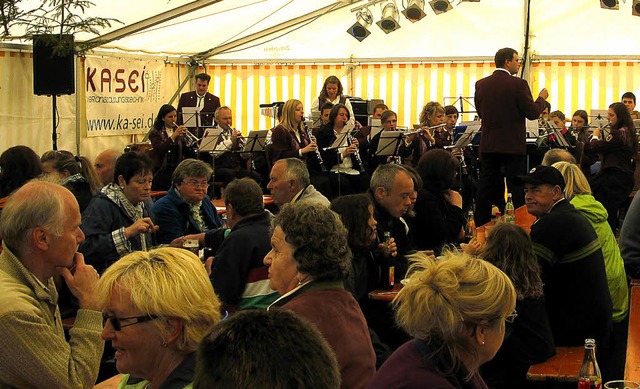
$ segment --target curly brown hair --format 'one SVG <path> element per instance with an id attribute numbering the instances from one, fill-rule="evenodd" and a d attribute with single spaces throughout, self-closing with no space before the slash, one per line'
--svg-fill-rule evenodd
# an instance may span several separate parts
<path id="1" fill-rule="evenodd" d="M 365 194 L 352 194 L 338 197 L 332 201 L 330 209 L 339 214 L 343 223 L 348 231 L 348 243 L 350 247 L 359 249 L 370 246 L 370 238 L 372 234 L 372 229 L 368 224 L 370 213 L 369 207 L 373 205 L 370 197 Z"/>
<path id="2" fill-rule="evenodd" d="M 301 202 L 285 204 L 272 222 L 272 228 L 279 226 L 284 233 L 286 242 L 293 246 L 294 250 L 293 257 L 300 272 L 309 274 L 316 280 L 344 280 L 349 272 L 352 255 L 347 242 L 348 233 L 341 221 L 339 215 L 322 205 Z"/>
<path id="3" fill-rule="evenodd" d="M 540 274 L 541 270 L 533 249 L 532 241 L 527 233 L 519 226 L 509 223 L 497 223 L 491 230 L 486 240 L 486 245 L 480 253 L 480 257 L 493 264 L 507 274 L 514 284 L 519 301 L 525 298 L 540 298 L 543 294 L 543 285 Z"/>

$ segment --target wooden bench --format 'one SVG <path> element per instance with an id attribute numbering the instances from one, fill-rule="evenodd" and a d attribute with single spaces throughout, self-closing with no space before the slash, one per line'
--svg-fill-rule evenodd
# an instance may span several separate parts
<path id="1" fill-rule="evenodd" d="M 531 381 L 560 382 L 577 382 L 584 354 L 584 347 L 578 346 L 576 347 L 556 347 L 556 355 L 544 362 L 534 365 L 529 368 L 527 375 L 527 379 Z"/>
<path id="2" fill-rule="evenodd" d="M 640 382 L 640 286 L 632 286 L 631 290 L 628 337 L 626 353 L 625 374 L 625 379 L 637 382 Z"/>

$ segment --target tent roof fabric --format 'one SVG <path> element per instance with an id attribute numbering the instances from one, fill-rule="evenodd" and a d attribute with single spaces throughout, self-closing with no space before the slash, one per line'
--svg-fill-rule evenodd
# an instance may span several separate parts
<path id="1" fill-rule="evenodd" d="M 150 53 L 188 58 L 204 59 L 209 63 L 222 62 L 278 62 L 287 63 L 321 61 L 335 62 L 383 60 L 394 61 L 423 58 L 488 58 L 500 47 L 512 47 L 521 52 L 524 48 L 527 0 L 490 0 L 452 2 L 453 9 L 437 16 L 425 1 L 426 17 L 414 24 L 400 14 L 398 31 L 386 34 L 374 23 L 380 19 L 382 3 L 369 6 L 374 22 L 369 28 L 372 34 L 360 43 L 345 31 L 357 20 L 351 9 L 368 4 L 366 0 L 199 0 L 195 1 L 183 0 L 111 0 L 97 2 L 86 15 L 117 18 L 127 26 L 181 7 L 201 7 L 195 11 L 179 16 L 100 46 L 100 50 L 135 53 Z M 621 4 L 618 11 L 601 9 L 596 1 L 586 0 L 559 2 L 555 0 L 537 0 L 531 5 L 529 46 L 533 54 L 542 57 L 566 56 L 574 58 L 604 54 L 621 58 L 639 54 L 634 32 L 639 28 L 640 19 L 631 14 L 631 4 Z M 123 25 L 116 24 L 101 32 L 101 36 L 122 29 Z M 76 40 L 90 40 L 98 37 L 84 33 L 76 35 Z M 407 0 L 395 0 L 400 12 Z M 310 18 L 299 19 L 317 10 L 323 10 Z"/>

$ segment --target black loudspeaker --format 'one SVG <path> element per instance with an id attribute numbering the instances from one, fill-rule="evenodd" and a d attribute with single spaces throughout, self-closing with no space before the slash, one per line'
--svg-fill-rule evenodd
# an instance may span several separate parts
<path id="1" fill-rule="evenodd" d="M 35 35 L 33 38 L 33 63 L 34 95 L 54 95 L 75 94 L 74 52 L 74 40 L 73 35 Z"/>

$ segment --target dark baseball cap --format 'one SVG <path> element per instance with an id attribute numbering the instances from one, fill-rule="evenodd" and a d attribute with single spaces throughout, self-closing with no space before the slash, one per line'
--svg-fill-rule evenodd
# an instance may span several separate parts
<path id="1" fill-rule="evenodd" d="M 538 165 L 530 170 L 527 175 L 518 176 L 518 179 L 524 183 L 528 183 L 532 185 L 536 185 L 547 184 L 554 186 L 558 185 L 563 191 L 565 184 L 564 179 L 561 173 L 555 168 L 550 166 Z"/>

